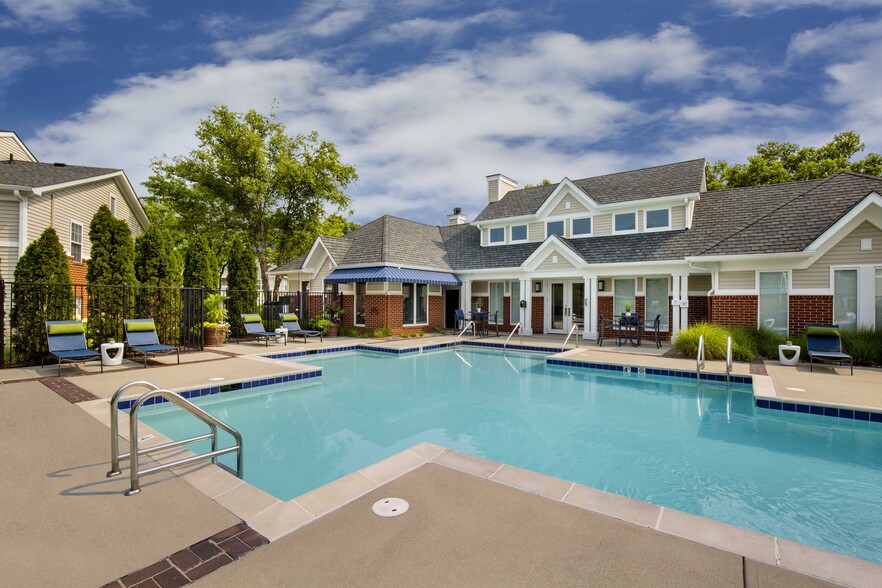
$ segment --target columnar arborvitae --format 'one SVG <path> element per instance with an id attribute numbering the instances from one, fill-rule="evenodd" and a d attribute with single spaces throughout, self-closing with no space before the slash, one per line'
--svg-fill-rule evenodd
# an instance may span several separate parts
<path id="1" fill-rule="evenodd" d="M 214 291 L 218 288 L 219 276 L 219 270 L 216 257 L 209 245 L 207 238 L 200 234 L 196 234 L 189 242 L 185 250 L 184 259 L 183 284 L 185 287 L 204 288 L 208 291 Z"/>
<path id="2" fill-rule="evenodd" d="M 122 340 L 122 319 L 133 312 L 135 299 L 133 287 L 137 285 L 134 267 L 135 250 L 130 227 L 127 222 L 114 216 L 106 205 L 102 205 L 93 217 L 89 229 L 89 236 L 91 244 L 90 257 L 87 269 L 89 317 L 87 323 L 89 336 L 93 340 L 100 343 L 111 339 Z"/>
<path id="3" fill-rule="evenodd" d="M 257 264 L 255 255 L 247 240 L 237 236 L 231 244 L 227 278 L 228 294 L 227 306 L 229 313 L 229 319 L 232 337 L 240 337 L 246 334 L 240 315 L 244 313 L 252 313 L 257 311 Z"/>
<path id="4" fill-rule="evenodd" d="M 172 341 L 172 334 L 176 338 L 180 331 L 181 316 L 180 289 L 182 280 L 180 260 L 168 232 L 157 224 L 151 224 L 145 232 L 135 240 L 135 274 L 141 286 L 135 303 L 137 318 L 154 318 L 160 337 L 167 341 Z"/>
<path id="5" fill-rule="evenodd" d="M 46 351 L 45 334 L 45 322 L 52 320 L 68 320 L 74 317 L 75 300 L 71 284 L 70 270 L 67 256 L 54 229 L 49 226 L 39 238 L 28 246 L 16 266 L 14 273 L 13 305 L 11 314 L 12 342 L 19 359 L 26 361 L 37 360 Z"/>

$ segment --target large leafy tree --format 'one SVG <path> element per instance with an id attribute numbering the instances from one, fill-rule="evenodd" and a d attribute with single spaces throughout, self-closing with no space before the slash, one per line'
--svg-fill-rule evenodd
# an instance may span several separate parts
<path id="1" fill-rule="evenodd" d="M 231 234 L 245 234 L 257 257 L 263 290 L 270 290 L 267 269 L 272 264 L 284 263 L 308 248 L 329 208 L 334 212 L 348 208 L 350 201 L 342 190 L 357 178 L 355 168 L 342 162 L 334 143 L 320 139 L 316 132 L 288 137 L 284 124 L 276 120 L 275 109 L 267 116 L 252 109 L 245 113 L 234 112 L 220 105 L 198 124 L 196 134 L 199 145 L 187 155 L 155 160 L 152 164 L 153 174 L 145 184 L 153 195 L 147 201 L 163 207 L 153 210 L 157 214 L 173 213 L 183 235 L 204 231 L 222 261 L 228 259 L 230 254 L 224 247 Z"/>
<path id="2" fill-rule="evenodd" d="M 122 339 L 121 320 L 128 313 L 134 310 L 134 290 L 130 288 L 137 285 L 134 266 L 135 251 L 130 227 L 124 220 L 115 218 L 107 205 L 102 205 L 93 217 L 89 229 L 89 235 L 91 246 L 89 263 L 87 269 L 89 319 L 87 323 L 90 339 L 99 342 L 104 342 L 114 338 Z"/>
<path id="3" fill-rule="evenodd" d="M 180 259 L 168 231 L 156 224 L 150 224 L 145 232 L 135 240 L 135 274 L 142 287 L 138 291 L 136 306 L 138 318 L 153 318 L 157 325 L 157 329 L 161 336 L 167 337 L 172 333 L 179 333 L 178 326 L 180 319 L 180 288 L 182 280 Z"/>
<path id="4" fill-rule="evenodd" d="M 244 336 L 245 331 L 240 315 L 257 312 L 257 263 L 249 241 L 238 236 L 231 242 L 227 278 L 227 307 L 229 314 L 228 318 L 231 328 L 231 336 L 238 338 Z"/>
<path id="5" fill-rule="evenodd" d="M 786 182 L 824 178 L 836 172 L 845 170 L 877 176 L 882 175 L 882 154 L 870 153 L 862 159 L 852 160 L 855 155 L 863 151 L 865 147 L 857 133 L 847 131 L 834 136 L 830 142 L 820 147 L 801 147 L 795 143 L 771 141 L 758 145 L 756 155 L 749 156 L 746 164 L 730 164 L 724 160 L 719 160 L 707 167 L 707 182 L 709 190 L 781 183 Z"/>
<path id="6" fill-rule="evenodd" d="M 75 307 L 68 258 L 54 228 L 48 227 L 39 238 L 28 246 L 18 262 L 14 271 L 13 304 L 11 312 L 12 341 L 15 351 L 23 361 L 37 360 L 46 350 L 45 335 L 45 321 L 56 320 L 67 320 L 73 317 Z"/>

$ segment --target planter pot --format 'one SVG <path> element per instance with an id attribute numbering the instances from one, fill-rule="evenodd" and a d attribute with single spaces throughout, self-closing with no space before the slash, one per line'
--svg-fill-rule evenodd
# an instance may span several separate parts
<path id="1" fill-rule="evenodd" d="M 204 346 L 221 346 L 224 344 L 226 329 L 227 328 L 219 326 L 217 327 L 203 327 L 203 336 Z"/>
<path id="2" fill-rule="evenodd" d="M 339 325 L 337 324 L 332 324 L 328 326 L 326 336 L 329 337 L 337 337 L 338 335 L 339 329 Z"/>

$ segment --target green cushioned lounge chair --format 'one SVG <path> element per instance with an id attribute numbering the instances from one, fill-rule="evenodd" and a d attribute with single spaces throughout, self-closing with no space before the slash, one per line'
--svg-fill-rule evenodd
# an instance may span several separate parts
<path id="1" fill-rule="evenodd" d="M 835 363 L 839 365 L 849 365 L 853 376 L 853 357 L 842 352 L 841 341 L 838 325 L 808 324 L 806 328 L 806 349 L 810 362 L 810 371 L 813 371 L 814 361 L 830 363 Z"/>
<path id="2" fill-rule="evenodd" d="M 270 339 L 276 340 L 277 334 L 271 331 L 266 331 L 263 325 L 262 320 L 259 314 L 240 314 L 248 338 L 254 338 L 265 341 L 267 347 Z M 287 338 L 284 338 L 285 346 L 287 343 Z M 237 343 L 240 341 L 237 338 Z"/>
<path id="3" fill-rule="evenodd" d="M 46 327 L 49 355 L 57 359 L 59 377 L 61 373 L 61 362 L 72 363 L 80 363 L 98 359 L 101 366 L 101 370 L 103 374 L 103 363 L 99 352 L 88 349 L 86 342 L 82 320 L 68 320 L 66 321 L 46 321 Z M 41 368 L 45 365 L 45 356 L 41 361 Z"/>
<path id="4" fill-rule="evenodd" d="M 126 340 L 130 350 L 143 355 L 144 363 L 146 369 L 148 356 L 175 352 L 177 355 L 177 363 L 180 364 L 180 356 L 178 347 L 160 343 L 153 319 L 127 319 L 123 321 Z"/>
<path id="5" fill-rule="evenodd" d="M 292 313 L 281 313 L 280 316 L 282 322 L 282 326 L 288 330 L 288 336 L 303 337 L 304 343 L 307 343 L 307 337 L 314 337 L 318 336 L 320 338 L 320 342 L 323 341 L 322 331 L 316 330 L 303 330 L 299 324 L 299 320 L 297 315 Z"/>

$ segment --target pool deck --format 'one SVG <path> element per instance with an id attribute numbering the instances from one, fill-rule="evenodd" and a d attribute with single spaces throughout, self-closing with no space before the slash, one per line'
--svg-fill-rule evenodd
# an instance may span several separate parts
<path id="1" fill-rule="evenodd" d="M 65 366 L 59 379 L 55 367 L 0 370 L 0 395 L 6 402 L 0 423 L 8 474 L 0 481 L 4 535 L 0 558 L 8 585 L 102 585 L 148 566 L 133 582 L 153 577 L 156 585 L 173 586 L 205 575 L 199 582 L 210 586 L 353 585 L 573 585 L 794 586 L 828 586 L 820 577 L 841 585 L 874 586 L 882 585 L 882 566 L 610 494 L 425 443 L 288 502 L 279 502 L 211 464 L 145 478 L 140 496 L 123 497 L 128 477 L 107 479 L 109 445 L 107 399 L 120 384 L 142 378 L 172 389 L 199 387 L 218 377 L 224 383 L 289 374 L 308 368 L 295 363 L 258 357 L 263 354 L 363 344 L 402 349 L 451 342 L 453 337 L 436 336 L 388 341 L 344 338 L 284 346 L 243 343 L 181 356 L 181 366 L 164 357 L 145 370 L 130 362 L 99 375 L 97 365 Z M 735 365 L 735 374 L 752 374 L 768 397 L 823 405 L 861 407 L 882 413 L 882 370 L 856 368 L 854 377 L 845 369 L 789 367 L 770 363 Z M 670 347 L 618 348 L 583 341 L 562 354 L 566 360 L 693 371 L 695 361 L 665 356 Z M 400 517 L 384 519 L 371 513 L 370 504 L 386 495 L 408 499 L 412 510 Z M 514 344 L 559 347 L 563 338 L 513 338 Z M 708 362 L 707 372 L 724 370 L 722 363 Z M 76 390 L 69 404 L 64 387 Z"/>

